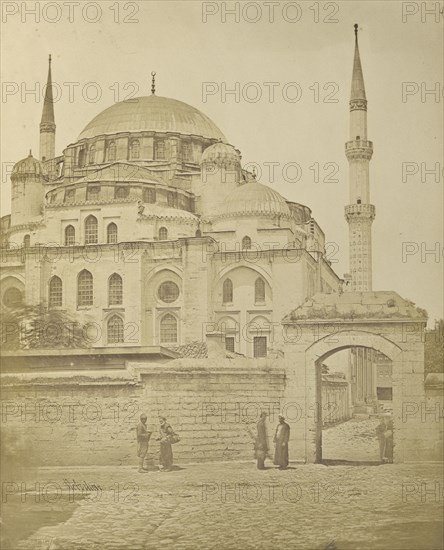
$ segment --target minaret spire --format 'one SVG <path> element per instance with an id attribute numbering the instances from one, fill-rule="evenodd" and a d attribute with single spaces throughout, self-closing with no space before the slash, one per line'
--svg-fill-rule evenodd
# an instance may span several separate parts
<path id="1" fill-rule="evenodd" d="M 350 102 L 350 140 L 346 144 L 346 155 L 349 162 L 349 188 L 350 192 L 349 205 L 345 207 L 345 214 L 349 227 L 349 252 L 351 276 L 351 290 L 360 291 L 372 291 L 372 266 L 371 227 L 375 214 L 375 208 L 370 202 L 369 171 L 369 165 L 373 152 L 373 143 L 367 140 L 367 103 L 362 69 L 358 44 L 358 25 L 354 24 L 355 38 L 355 47 Z"/>
<path id="2" fill-rule="evenodd" d="M 355 24 L 355 49 L 354 58 L 352 79 L 351 94 L 351 101 L 360 99 L 362 100 L 366 100 L 364 81 L 361 63 L 360 58 L 358 42 L 358 26 L 359 25 Z"/>
<path id="3" fill-rule="evenodd" d="M 49 55 L 49 62 L 47 82 L 40 126 L 40 159 L 43 161 L 55 158 L 55 131 L 56 129 L 54 113 L 54 104 L 51 67 L 51 55 Z"/>

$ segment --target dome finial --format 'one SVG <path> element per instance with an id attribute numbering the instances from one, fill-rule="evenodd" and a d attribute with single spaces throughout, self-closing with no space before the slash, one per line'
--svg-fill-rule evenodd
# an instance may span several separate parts
<path id="1" fill-rule="evenodd" d="M 151 72 L 152 78 L 152 84 L 151 89 L 152 95 L 155 95 L 155 80 L 156 72 L 154 71 Z"/>
<path id="2" fill-rule="evenodd" d="M 30 148 L 29 153 L 29 155 L 27 156 L 32 157 L 32 151 Z"/>
<path id="3" fill-rule="evenodd" d="M 51 65 L 51 54 L 49 54 L 49 65 Z"/>
<path id="4" fill-rule="evenodd" d="M 357 42 L 358 32 L 358 24 L 355 23 L 354 25 L 355 39 Z"/>

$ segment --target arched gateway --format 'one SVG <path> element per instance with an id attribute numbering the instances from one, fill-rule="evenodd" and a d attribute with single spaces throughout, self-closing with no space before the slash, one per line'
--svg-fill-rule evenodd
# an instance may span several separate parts
<path id="1" fill-rule="evenodd" d="M 353 348 L 372 349 L 388 358 L 392 365 L 392 396 L 395 446 L 394 461 L 401 462 L 418 459 L 418 445 L 427 446 L 427 441 L 421 441 L 425 432 L 424 415 L 419 413 L 425 403 L 424 384 L 424 331 L 427 319 L 426 312 L 393 292 L 351 292 L 340 294 L 317 294 L 284 318 L 283 327 L 285 358 L 290 360 L 296 371 L 289 384 L 294 386 L 287 389 L 287 397 L 290 402 L 292 393 L 299 400 L 305 400 L 305 420 L 304 433 L 296 431 L 296 445 L 300 445 L 304 439 L 306 462 L 322 462 L 322 425 L 321 370 L 323 361 L 340 350 Z M 413 411 L 419 411 L 416 415 L 408 413 Z"/>

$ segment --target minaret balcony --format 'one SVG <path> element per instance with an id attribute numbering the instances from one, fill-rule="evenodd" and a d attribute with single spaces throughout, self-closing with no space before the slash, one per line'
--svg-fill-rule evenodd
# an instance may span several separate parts
<path id="1" fill-rule="evenodd" d="M 361 139 L 346 142 L 345 147 L 345 151 L 346 155 L 349 160 L 370 160 L 372 156 L 373 152 L 373 143 L 370 141 Z"/>
<path id="2" fill-rule="evenodd" d="M 358 219 L 358 217 L 365 218 L 373 220 L 375 217 L 375 206 L 371 204 L 352 204 L 345 206 L 345 216 L 348 222 L 351 219 Z"/>

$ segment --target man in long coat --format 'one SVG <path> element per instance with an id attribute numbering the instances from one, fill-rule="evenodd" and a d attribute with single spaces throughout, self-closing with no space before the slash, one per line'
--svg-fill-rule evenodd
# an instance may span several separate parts
<path id="1" fill-rule="evenodd" d="M 289 462 L 288 445 L 290 434 L 290 426 L 285 422 L 285 418 L 280 415 L 279 420 L 274 437 L 275 449 L 274 464 L 279 466 L 279 469 L 286 469 Z"/>
<path id="2" fill-rule="evenodd" d="M 159 428 L 159 436 L 156 440 L 160 441 L 160 446 L 159 469 L 162 471 L 171 471 L 173 464 L 173 454 L 172 449 L 171 438 L 175 435 L 173 430 L 171 426 L 167 423 L 167 419 L 161 415 L 159 418 L 160 425 Z"/>
<path id="3" fill-rule="evenodd" d="M 380 459 L 382 463 L 393 462 L 393 424 L 392 417 L 390 413 L 386 413 L 380 417 L 380 423 L 376 429 L 376 434 L 378 438 L 379 442 L 380 452 Z"/>
<path id="4" fill-rule="evenodd" d="M 151 436 L 151 432 L 147 428 L 146 424 L 147 420 L 147 415 L 143 413 L 140 416 L 140 421 L 137 426 L 136 432 L 137 434 L 137 455 L 139 459 L 139 471 L 140 473 L 148 471 L 144 469 L 144 461 L 148 452 L 149 440 Z"/>
<path id="5" fill-rule="evenodd" d="M 257 434 L 255 442 L 255 455 L 257 462 L 257 468 L 260 470 L 264 470 L 265 468 L 264 462 L 269 449 L 268 446 L 268 441 L 266 427 L 266 420 L 267 414 L 263 411 L 257 424 Z"/>

